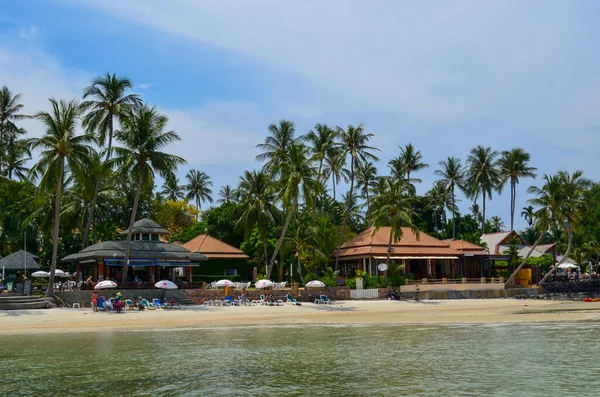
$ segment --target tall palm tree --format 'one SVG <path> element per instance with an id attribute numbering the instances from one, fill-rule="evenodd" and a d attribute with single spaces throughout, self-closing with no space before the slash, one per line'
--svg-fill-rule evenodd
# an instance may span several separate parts
<path id="1" fill-rule="evenodd" d="M 105 75 L 95 78 L 90 86 L 84 88 L 82 108 L 86 113 L 83 119 L 83 125 L 87 132 L 94 136 L 98 145 L 102 147 L 106 146 L 106 155 L 104 161 L 105 167 L 112 156 L 112 142 L 115 129 L 115 121 L 121 122 L 128 113 L 141 106 L 142 102 L 138 95 L 129 93 L 133 85 L 130 79 L 107 73 Z M 86 235 L 89 235 L 89 230 L 94 220 L 94 216 L 98 194 L 101 186 L 101 180 L 111 173 L 103 171 L 97 175 L 94 195 L 89 205 L 87 219 L 85 227 Z M 83 243 L 83 248 L 87 247 L 87 239 Z"/>
<path id="2" fill-rule="evenodd" d="M 189 199 L 194 199 L 196 204 L 196 208 L 200 211 L 202 201 L 207 201 L 213 204 L 212 193 L 212 189 L 213 183 L 210 178 L 205 172 L 193 169 L 188 172 L 186 176 L 188 183 L 185 187 L 188 192 L 187 197 Z"/>
<path id="3" fill-rule="evenodd" d="M 375 229 L 373 234 L 382 227 L 386 226 L 390 226 L 390 237 L 389 235 L 386 263 L 389 269 L 392 249 L 392 244 L 399 241 L 403 236 L 403 226 L 410 227 L 419 239 L 419 232 L 413 220 L 415 215 L 412 209 L 412 198 L 414 195 L 414 188 L 406 179 L 395 179 L 387 178 L 384 182 L 383 188 L 373 200 L 373 210 L 370 217 Z"/>
<path id="4" fill-rule="evenodd" d="M 172 201 L 177 201 L 184 198 L 185 196 L 184 190 L 184 186 L 180 185 L 179 179 L 174 175 L 169 175 L 165 180 L 163 184 L 163 188 L 160 193 L 165 196 L 166 199 Z"/>
<path id="5" fill-rule="evenodd" d="M 225 185 L 220 189 L 219 194 L 220 198 L 217 201 L 220 203 L 229 203 L 235 201 L 235 196 L 236 194 L 235 189 L 232 188 L 231 185 Z"/>
<path id="6" fill-rule="evenodd" d="M 184 164 L 185 160 L 180 157 L 162 152 L 165 146 L 180 139 L 177 133 L 173 131 L 165 131 L 169 119 L 154 109 L 145 105 L 138 108 L 131 109 L 121 123 L 122 129 L 118 131 L 114 137 L 125 146 L 115 148 L 116 157 L 114 159 L 114 164 L 121 172 L 130 174 L 136 181 L 136 191 L 128 230 L 123 272 L 123 280 L 127 281 L 132 230 L 135 221 L 141 192 L 145 183 L 150 186 L 154 185 L 155 172 L 165 179 L 172 177 L 178 165 Z"/>
<path id="7" fill-rule="evenodd" d="M 428 202 L 428 207 L 431 208 L 434 222 L 435 231 L 439 233 L 440 228 L 443 232 L 446 221 L 445 211 L 446 209 L 454 213 L 458 211 L 454 203 L 455 200 L 447 184 L 443 181 L 439 180 L 434 183 L 432 188 L 426 195 Z M 442 219 L 442 228 L 438 227 L 438 219 Z"/>
<path id="8" fill-rule="evenodd" d="M 338 245 L 336 252 L 335 267 L 335 271 L 338 271 L 340 249 L 344 235 L 345 235 L 348 218 L 353 201 L 354 187 L 356 177 L 355 170 L 360 162 L 366 162 L 370 160 L 378 161 L 379 159 L 372 153 L 380 150 L 367 144 L 374 135 L 365 131 L 362 123 L 357 126 L 349 125 L 345 131 L 338 126 L 338 129 L 341 139 L 339 146 L 341 149 L 343 157 L 349 156 L 350 166 L 350 188 L 346 202 L 346 210 L 340 234 Z"/>
<path id="9" fill-rule="evenodd" d="M 320 186 L 317 180 L 318 176 L 310 158 L 308 148 L 301 144 L 294 144 L 290 146 L 289 161 L 283 164 L 281 184 L 282 188 L 282 202 L 287 215 L 279 240 L 271 258 L 266 274 L 267 279 L 269 278 L 278 254 L 288 229 L 292 217 L 298 206 L 301 197 L 305 208 L 312 209 L 314 204 L 313 199 L 313 194 L 318 193 L 318 186 Z"/>
<path id="10" fill-rule="evenodd" d="M 510 231 L 514 230 L 514 218 L 516 202 L 516 188 L 521 178 L 535 178 L 537 169 L 534 167 L 529 166 L 530 154 L 526 152 L 521 148 L 516 148 L 509 151 L 503 151 L 498 161 L 498 165 L 500 174 L 500 185 L 503 185 L 509 181 L 510 181 L 511 194 L 511 214 Z"/>
<path id="11" fill-rule="evenodd" d="M 96 209 L 100 192 L 105 190 L 105 183 L 97 183 L 100 181 L 106 181 L 112 172 L 110 165 L 106 163 L 102 160 L 102 154 L 95 150 L 91 152 L 86 169 L 80 172 L 75 175 L 78 189 L 78 194 L 84 198 L 84 203 L 86 207 L 82 212 L 85 217 L 82 240 L 82 247 L 87 247 L 89 242 L 89 238 L 92 224 L 88 224 Z"/>
<path id="12" fill-rule="evenodd" d="M 28 171 L 27 162 L 32 159 L 29 147 L 29 140 L 21 139 L 9 145 L 9 147 L 4 158 L 4 162 L 6 170 L 6 175 L 8 179 L 12 179 L 13 175 L 20 180 L 26 179 L 26 175 Z"/>
<path id="13" fill-rule="evenodd" d="M 294 144 L 298 143 L 304 138 L 300 137 L 295 137 L 295 126 L 294 122 L 286 120 L 282 120 L 277 124 L 270 124 L 268 128 L 270 135 L 265 138 L 265 143 L 255 146 L 263 151 L 255 158 L 259 161 L 266 161 L 264 166 L 266 171 L 271 174 L 277 176 L 277 173 L 281 171 L 283 164 L 289 160 L 290 147 Z"/>
<path id="14" fill-rule="evenodd" d="M 318 173 L 318 179 L 320 182 L 324 182 L 323 167 L 325 160 L 335 147 L 336 140 L 338 136 L 338 131 L 331 128 L 324 124 L 317 123 L 313 130 L 312 130 L 302 138 L 310 145 L 314 159 L 319 162 Z"/>
<path id="15" fill-rule="evenodd" d="M 524 207 L 522 208 L 521 217 L 523 217 L 527 223 L 530 229 L 535 221 L 535 209 L 533 206 L 529 205 L 530 206 Z"/>
<path id="16" fill-rule="evenodd" d="M 492 216 L 489 221 L 492 232 L 498 232 L 502 231 L 505 227 L 505 225 L 502 219 L 498 216 Z"/>
<path id="17" fill-rule="evenodd" d="M 54 99 L 49 99 L 52 108 L 51 112 L 40 112 L 33 116 L 45 126 L 45 134 L 40 138 L 32 138 L 30 148 L 42 150 L 38 161 L 31 170 L 32 178 L 40 181 L 40 186 L 42 190 L 55 186 L 54 201 L 54 216 L 52 236 L 53 245 L 49 281 L 49 286 L 54 285 L 54 278 L 57 262 L 60 214 L 61 210 L 61 198 L 65 173 L 69 169 L 82 168 L 91 152 L 89 144 L 91 137 L 84 135 L 76 136 L 75 132 L 80 115 L 80 108 L 78 103 L 74 100 L 68 102 L 63 100 L 59 102 Z M 47 288 L 47 296 L 54 296 L 54 288 Z"/>
<path id="18" fill-rule="evenodd" d="M 11 137 L 14 138 L 21 131 L 14 122 L 31 117 L 20 113 L 24 107 L 20 102 L 21 94 L 14 95 L 7 86 L 3 86 L 0 90 L 0 175 L 2 172 L 2 167 L 4 163 L 3 156 L 7 151 L 7 143 Z"/>
<path id="19" fill-rule="evenodd" d="M 236 224 L 237 228 L 243 227 L 247 235 L 257 225 L 263 244 L 265 263 L 265 271 L 267 271 L 268 264 L 267 240 L 270 227 L 275 224 L 279 217 L 279 211 L 274 204 L 276 198 L 272 183 L 271 177 L 262 171 L 245 171 L 240 178 L 239 188 L 241 203 L 244 210 L 240 218 Z"/>
<path id="20" fill-rule="evenodd" d="M 481 233 L 485 235 L 485 230 L 486 198 L 492 199 L 492 191 L 499 189 L 500 175 L 496 163 L 497 151 L 493 151 L 490 147 L 477 146 L 471 150 L 467 160 L 468 167 L 467 174 L 468 179 L 472 182 L 471 189 L 471 195 L 476 197 L 477 193 L 481 193 L 483 202 L 482 203 Z"/>
<path id="21" fill-rule="evenodd" d="M 422 153 L 420 150 L 416 150 L 414 146 L 410 143 L 403 147 L 399 147 L 401 152 L 399 156 L 389 162 L 393 177 L 397 179 L 402 179 L 406 178 L 410 183 L 420 183 L 421 179 L 410 179 L 411 172 L 421 170 L 429 167 L 429 164 L 424 163 Z"/>
<path id="22" fill-rule="evenodd" d="M 349 177 L 350 171 L 345 168 L 346 161 L 346 157 L 340 147 L 336 146 L 331 151 L 327 153 L 325 160 L 324 179 L 331 175 L 332 180 L 333 198 L 336 199 L 336 187 L 340 182 L 342 180 L 349 183 Z"/>
<path id="23" fill-rule="evenodd" d="M 450 192 L 452 199 L 452 205 L 453 227 L 452 238 L 456 239 L 456 215 L 457 211 L 456 200 L 456 188 L 465 189 L 465 182 L 464 178 L 465 174 L 465 170 L 461 163 L 460 159 L 455 157 L 448 157 L 446 161 L 439 162 L 440 169 L 435 171 L 435 174 L 441 177 L 440 181 L 446 185 Z"/>
<path id="24" fill-rule="evenodd" d="M 362 162 L 358 164 L 356 179 L 357 188 L 358 188 L 365 199 L 367 208 L 367 214 L 370 210 L 370 199 L 369 194 L 376 182 L 377 176 L 377 169 L 373 163 L 369 162 L 363 163 Z"/>

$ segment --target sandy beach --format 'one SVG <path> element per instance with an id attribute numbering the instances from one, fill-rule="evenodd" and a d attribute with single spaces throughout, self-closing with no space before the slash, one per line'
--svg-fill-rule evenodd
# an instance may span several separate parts
<path id="1" fill-rule="evenodd" d="M 268 307 L 264 306 L 242 307 L 187 307 L 180 310 L 128 311 L 121 314 L 113 313 L 94 313 L 89 309 L 62 309 L 7 311 L 0 313 L 0 334 L 55 332 L 91 332 L 105 330 L 128 330 L 263 325 L 374 324 L 421 324 L 567 322 L 600 321 L 600 303 L 568 302 L 536 300 L 491 299 L 487 300 L 448 300 L 415 302 L 411 301 L 343 301 L 330 306 L 306 303 L 301 306 Z"/>

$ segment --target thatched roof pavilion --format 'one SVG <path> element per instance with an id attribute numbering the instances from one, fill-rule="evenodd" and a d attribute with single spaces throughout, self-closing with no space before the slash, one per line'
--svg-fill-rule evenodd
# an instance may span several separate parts
<path id="1" fill-rule="evenodd" d="M 21 250 L 0 259 L 0 271 L 3 267 L 7 271 L 12 271 L 25 270 L 25 268 L 28 270 L 39 270 L 38 257 L 24 250 Z"/>

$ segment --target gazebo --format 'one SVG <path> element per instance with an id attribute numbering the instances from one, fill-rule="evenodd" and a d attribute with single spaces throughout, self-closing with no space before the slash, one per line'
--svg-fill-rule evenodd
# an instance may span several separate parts
<path id="1" fill-rule="evenodd" d="M 398 242 L 392 242 L 391 253 L 391 260 L 404 265 L 406 273 L 413 273 L 416 278 L 454 278 L 455 273 L 460 273 L 459 259 L 463 254 L 459 251 L 451 248 L 448 244 L 420 231 L 418 237 L 409 227 L 402 228 L 403 236 Z M 391 230 L 390 227 L 382 227 L 378 229 L 370 227 L 342 245 L 340 251 L 340 258 L 344 275 L 349 275 L 359 268 L 371 275 L 377 275 L 377 268 L 378 264 L 386 261 Z"/>
<path id="2" fill-rule="evenodd" d="M 0 272 L 16 273 L 18 271 L 33 271 L 41 269 L 38 263 L 38 257 L 24 250 L 21 250 L 6 256 L 0 259 Z"/>
<path id="3" fill-rule="evenodd" d="M 202 269 L 203 275 L 226 276 L 230 277 L 240 275 L 250 280 L 249 274 L 244 274 L 253 271 L 247 268 L 247 260 L 250 258 L 243 251 L 213 237 L 206 234 L 202 234 L 181 245 L 186 249 L 195 253 L 201 253 L 208 258 L 207 262 L 203 264 Z"/>

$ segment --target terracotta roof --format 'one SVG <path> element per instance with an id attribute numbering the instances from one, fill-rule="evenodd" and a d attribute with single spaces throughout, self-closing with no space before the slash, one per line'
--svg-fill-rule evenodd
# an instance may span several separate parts
<path id="1" fill-rule="evenodd" d="M 456 257 L 462 255 L 460 251 L 450 248 L 449 244 L 443 242 L 421 231 L 418 239 L 410 228 L 402 228 L 403 235 L 399 242 L 392 242 L 392 257 Z M 340 251 L 340 258 L 344 259 L 352 257 L 371 256 L 386 256 L 390 234 L 390 227 L 382 227 L 374 233 L 375 227 L 370 227 L 342 245 Z"/>
<path id="2" fill-rule="evenodd" d="M 182 246 L 192 252 L 197 252 L 201 253 L 210 259 L 241 259 L 246 260 L 250 258 L 243 251 L 206 234 L 202 234 L 184 244 Z"/>
<path id="3" fill-rule="evenodd" d="M 489 253 L 482 247 L 473 243 L 469 242 L 465 240 L 459 240 L 447 239 L 441 241 L 447 242 L 451 248 L 458 250 L 465 254 L 472 255 L 489 255 Z"/>

